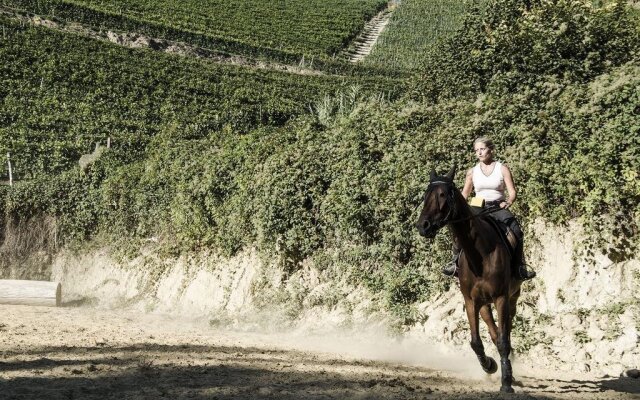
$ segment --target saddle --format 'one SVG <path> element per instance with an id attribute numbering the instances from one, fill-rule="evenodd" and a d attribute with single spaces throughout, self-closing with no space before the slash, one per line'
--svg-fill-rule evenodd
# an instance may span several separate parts
<path id="1" fill-rule="evenodd" d="M 481 218 L 490 224 L 499 234 L 504 243 L 509 250 L 512 256 L 514 255 L 516 248 L 518 244 L 518 238 L 508 226 L 507 224 L 495 218 L 490 215 Z"/>
<path id="2" fill-rule="evenodd" d="M 504 244 L 508 250 L 510 254 L 512 261 L 511 267 L 515 270 L 517 267 L 518 262 L 515 257 L 516 253 L 516 249 L 519 243 L 517 237 L 509 227 L 507 224 L 497 219 L 490 215 L 485 216 L 479 217 L 489 223 L 498 234 Z M 456 268 L 458 268 L 458 258 L 462 255 L 463 251 L 461 248 L 459 255 L 455 258 Z M 457 277 L 457 270 L 456 275 Z"/>
<path id="3" fill-rule="evenodd" d="M 509 227 L 506 223 L 496 218 L 492 214 L 487 214 L 479 218 L 489 223 L 499 235 L 513 257 L 518 243 L 518 238 Z M 472 199 L 471 203 L 470 203 L 472 211 L 476 214 L 481 212 L 485 203 L 485 200 L 477 197 Z M 475 200 L 477 204 L 473 204 Z M 478 203 L 477 199 L 480 199 Z"/>
<path id="4" fill-rule="evenodd" d="M 489 215 L 483 218 L 486 221 L 497 231 L 500 237 L 505 245 L 509 251 L 511 258 L 511 268 L 513 273 L 518 277 L 519 271 L 518 272 L 520 261 L 517 256 L 516 252 L 516 248 L 518 245 L 518 238 L 508 226 L 507 224 Z"/>

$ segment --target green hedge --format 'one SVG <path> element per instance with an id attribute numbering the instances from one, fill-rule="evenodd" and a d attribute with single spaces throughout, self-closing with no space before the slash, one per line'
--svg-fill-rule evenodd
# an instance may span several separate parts
<path id="1" fill-rule="evenodd" d="M 602 7 L 593 6 L 589 1 L 575 0 L 546 1 L 501 0 L 488 3 L 486 12 L 477 8 L 469 14 L 455 37 L 438 45 L 435 51 L 430 53 L 423 68 L 422 79 L 415 81 L 414 98 L 432 100 L 461 96 L 474 96 L 480 93 L 508 94 L 520 87 L 541 82 L 588 82 L 616 65 L 620 65 L 636 57 L 640 40 L 640 22 L 625 1 L 619 0 Z"/>

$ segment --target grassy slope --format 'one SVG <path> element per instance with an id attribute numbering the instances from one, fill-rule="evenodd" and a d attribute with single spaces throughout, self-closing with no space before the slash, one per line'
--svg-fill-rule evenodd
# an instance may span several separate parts
<path id="1" fill-rule="evenodd" d="M 132 18 L 172 26 L 182 30 L 193 31 L 207 35 L 225 37 L 263 47 L 288 50 L 303 54 L 330 55 L 342 48 L 347 40 L 354 36 L 385 2 L 378 0 L 350 1 L 336 0 L 295 0 L 284 2 L 267 2 L 260 0 L 229 0 L 183 1 L 178 4 L 172 1 L 149 0 L 136 0 L 127 2 L 84 0 L 69 2 L 90 8 L 129 16 Z"/>

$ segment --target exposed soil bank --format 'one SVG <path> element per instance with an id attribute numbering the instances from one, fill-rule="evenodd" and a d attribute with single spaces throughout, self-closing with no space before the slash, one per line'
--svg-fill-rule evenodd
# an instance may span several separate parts
<path id="1" fill-rule="evenodd" d="M 65 310 L 74 310 L 78 306 L 87 307 L 85 312 L 98 316 L 108 310 L 119 310 L 136 315 L 133 320 L 144 318 L 147 313 L 172 315 L 177 318 L 190 318 L 209 328 L 275 333 L 280 338 L 283 331 L 293 331 L 306 336 L 313 334 L 323 337 L 340 329 L 343 335 L 356 335 L 358 339 L 341 347 L 340 351 L 357 349 L 363 332 L 387 333 L 390 317 L 373 294 L 361 287 L 352 287 L 308 263 L 286 279 L 278 265 L 269 265 L 254 251 L 248 250 L 230 259 L 204 253 L 187 255 L 171 259 L 160 259 L 152 249 L 127 263 L 120 263 L 105 249 L 96 249 L 80 254 L 61 251 L 46 257 L 51 259 L 46 278 L 42 267 L 20 272 L 22 279 L 48 279 L 61 282 Z M 538 273 L 538 278 L 525 284 L 512 341 L 519 368 L 525 370 L 567 374 L 571 376 L 616 377 L 626 370 L 639 367 L 640 360 L 640 307 L 637 295 L 640 284 L 640 265 L 637 260 L 614 264 L 603 255 L 590 264 L 573 257 L 573 250 L 580 239 L 579 229 L 574 226 L 564 229 L 539 225 L 535 228 L 538 243 L 529 245 L 529 260 Z M 419 321 L 404 334 L 403 343 L 413 343 L 404 353 L 394 346 L 382 359 L 408 364 L 429 365 L 421 356 L 450 348 L 446 358 L 453 354 L 463 355 L 468 362 L 455 361 L 456 365 L 469 364 L 464 376 L 471 377 L 479 373 L 469 345 L 469 331 L 459 292 L 454 284 L 448 292 L 442 293 L 417 306 L 420 316 Z M 482 325 L 487 353 L 495 358 L 497 353 Z M 372 348 L 381 349 L 394 342 L 386 337 L 375 342 Z M 60 334 L 59 346 L 72 345 L 74 338 Z M 353 356 L 372 358 L 371 352 L 364 351 Z M 45 311 L 54 314 L 62 311 Z"/>
<path id="2" fill-rule="evenodd" d="M 160 260 L 151 252 L 123 265 L 115 261 L 105 249 L 82 255 L 59 253 L 52 266 L 51 279 L 62 283 L 64 304 L 85 305 L 187 316 L 208 321 L 217 326 L 257 329 L 261 331 L 280 331 L 284 328 L 307 332 L 321 332 L 329 328 L 347 328 L 356 331 L 370 326 L 384 333 L 390 321 L 383 307 L 365 288 L 351 287 L 307 263 L 286 280 L 277 265 L 268 265 L 253 251 L 247 251 L 229 260 L 208 254 L 185 256 L 169 260 Z M 640 302 L 636 296 L 640 287 L 640 264 L 637 260 L 615 263 L 601 255 L 590 263 L 574 258 L 574 249 L 581 237 L 578 227 L 556 228 L 537 224 L 535 230 L 536 244 L 529 244 L 529 261 L 538 274 L 538 278 L 524 284 L 511 344 L 521 361 L 532 368 L 551 368 L 561 371 L 616 376 L 627 369 L 638 368 L 640 361 Z M 460 293 L 454 283 L 452 289 L 416 306 L 420 314 L 419 322 L 410 328 L 406 336 L 427 343 L 454 346 L 469 354 L 469 331 Z M 491 356 L 498 356 L 483 324 L 480 331 L 485 333 L 485 347 Z"/>

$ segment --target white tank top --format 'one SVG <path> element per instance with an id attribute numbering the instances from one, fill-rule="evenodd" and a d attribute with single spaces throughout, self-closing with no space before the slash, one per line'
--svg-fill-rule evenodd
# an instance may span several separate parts
<path id="1" fill-rule="evenodd" d="M 482 197 L 486 201 L 494 201 L 503 200 L 505 197 L 505 186 L 502 171 L 502 164 L 496 160 L 493 170 L 489 176 L 485 175 L 481 168 L 479 162 L 473 169 L 473 173 L 472 178 L 474 189 L 476 196 Z"/>

